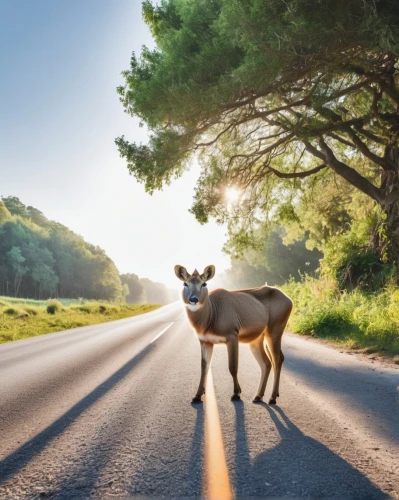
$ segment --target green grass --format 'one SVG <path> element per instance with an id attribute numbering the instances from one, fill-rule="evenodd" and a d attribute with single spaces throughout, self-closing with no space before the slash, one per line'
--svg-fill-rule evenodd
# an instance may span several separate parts
<path id="1" fill-rule="evenodd" d="M 151 311 L 160 307 L 160 305 L 152 304 L 142 304 L 136 305 L 89 301 L 78 301 L 71 299 L 64 299 L 44 301 L 39 301 L 0 297 L 0 343 L 4 343 L 36 336 L 53 332 L 101 323 L 133 316 Z"/>
<path id="2" fill-rule="evenodd" d="M 397 286 L 391 285 L 376 293 L 365 293 L 358 290 L 349 293 L 340 291 L 335 281 L 328 278 L 314 279 L 307 276 L 302 283 L 289 283 L 281 288 L 294 300 L 294 310 L 287 328 L 296 333 L 329 339 L 353 349 L 363 349 L 376 352 L 384 352 L 388 354 L 399 354 L 399 290 Z"/>
<path id="3" fill-rule="evenodd" d="M 39 300 L 19 298 L 8 297 L 4 296 L 0 296 L 0 302 L 6 302 L 9 304 L 19 304 L 37 306 L 43 305 L 47 305 L 49 301 L 47 300 Z M 80 301 L 85 301 L 85 299 L 77 299 L 61 298 L 63 299 L 56 299 L 65 306 L 69 306 L 69 305 L 78 303 Z"/>

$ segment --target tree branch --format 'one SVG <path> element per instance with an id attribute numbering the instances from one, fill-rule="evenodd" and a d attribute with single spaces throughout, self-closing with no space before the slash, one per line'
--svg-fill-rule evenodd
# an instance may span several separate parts
<path id="1" fill-rule="evenodd" d="M 376 135 L 368 130 L 362 129 L 364 128 L 360 128 L 356 130 L 358 131 L 357 132 L 371 140 L 377 143 L 384 145 L 386 144 L 386 141 L 382 138 Z"/>
<path id="2" fill-rule="evenodd" d="M 334 131 L 341 130 L 347 131 L 345 130 L 352 125 L 357 126 L 362 126 L 367 119 L 368 121 L 369 117 L 365 116 L 360 118 L 355 118 L 345 121 L 338 122 L 321 127 L 315 128 L 310 130 L 313 136 L 320 136 L 324 134 L 328 134 Z"/>
<path id="3" fill-rule="evenodd" d="M 216 135 L 214 139 L 208 142 L 204 143 L 197 143 L 195 144 L 195 148 L 203 147 L 207 147 L 215 143 L 220 137 L 234 126 L 236 125 L 236 123 L 232 123 L 224 129 L 218 134 Z"/>
<path id="4" fill-rule="evenodd" d="M 332 97 L 332 99 L 336 99 L 343 96 L 360 89 L 371 83 L 375 82 L 378 79 L 374 76 L 373 76 L 350 86 L 345 89 L 335 93 Z"/>
<path id="5" fill-rule="evenodd" d="M 277 170 L 273 168 L 269 165 L 267 165 L 267 169 L 280 178 L 292 179 L 293 178 L 305 178 L 311 175 L 315 174 L 321 170 L 327 167 L 327 165 L 326 164 L 322 164 L 308 171 L 297 172 L 289 173 L 284 173 Z"/>
<path id="6" fill-rule="evenodd" d="M 307 151 L 309 152 L 314 156 L 320 159 L 324 162 L 326 161 L 324 154 L 321 152 L 310 143 L 310 141 L 306 140 L 301 141 L 303 142 L 305 146 Z"/>
<path id="7" fill-rule="evenodd" d="M 366 157 L 381 167 L 386 170 L 392 169 L 387 163 L 384 158 L 382 158 L 370 151 L 366 144 L 361 140 L 351 127 L 348 127 L 347 130 L 348 135 L 349 135 L 359 151 Z"/>
<path id="8" fill-rule="evenodd" d="M 282 138 L 271 145 L 262 150 L 256 152 L 255 154 L 262 155 L 269 153 L 271 151 L 279 146 L 279 145 L 284 144 L 289 142 L 295 137 L 295 133 L 290 133 Z"/>
<path id="9" fill-rule="evenodd" d="M 351 184 L 375 200 L 380 204 L 382 201 L 382 193 L 380 189 L 375 186 L 368 180 L 362 176 L 355 170 L 337 159 L 322 137 L 319 140 L 319 144 L 326 162 L 335 172 L 345 179 Z M 315 147 L 314 149 L 318 152 L 318 151 Z"/>
<path id="10" fill-rule="evenodd" d="M 380 80 L 381 89 L 393 100 L 395 104 L 399 105 L 399 93 L 395 87 L 392 87 L 387 84 L 384 80 Z"/>
<path id="11" fill-rule="evenodd" d="M 325 135 L 327 135 L 332 138 L 336 140 L 349 147 L 356 149 L 356 147 L 354 144 L 347 140 L 334 133 L 329 133 Z"/>
<path id="12" fill-rule="evenodd" d="M 231 156 L 229 160 L 229 167 L 235 159 L 240 158 L 244 158 L 248 159 L 256 157 L 255 161 L 265 154 L 270 153 L 274 149 L 281 145 L 290 142 L 295 136 L 294 132 L 286 135 L 277 141 L 262 150 L 259 151 L 260 145 L 252 152 L 246 154 L 242 153 Z"/>

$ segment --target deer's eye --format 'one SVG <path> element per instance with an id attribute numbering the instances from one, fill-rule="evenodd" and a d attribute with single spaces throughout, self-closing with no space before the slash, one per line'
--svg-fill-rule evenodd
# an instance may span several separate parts
<path id="1" fill-rule="evenodd" d="M 186 288 L 188 286 L 187 283 L 184 282 L 183 284 Z"/>
<path id="2" fill-rule="evenodd" d="M 202 287 L 206 287 L 207 285 L 207 284 L 205 281 L 202 285 Z"/>

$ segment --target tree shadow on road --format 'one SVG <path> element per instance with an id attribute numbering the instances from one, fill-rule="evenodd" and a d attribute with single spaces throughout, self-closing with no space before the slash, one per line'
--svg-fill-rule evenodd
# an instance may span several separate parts
<path id="1" fill-rule="evenodd" d="M 71 408 L 49 426 L 34 437 L 25 443 L 16 450 L 0 461 L 0 485 L 27 464 L 57 437 L 61 435 L 68 427 L 76 421 L 79 416 L 106 394 L 133 370 L 140 364 L 153 348 L 153 344 L 149 344 L 106 380 L 78 402 Z"/>
<path id="2" fill-rule="evenodd" d="M 234 404 L 236 415 L 236 439 L 235 472 L 232 479 L 237 498 L 246 498 L 250 496 L 294 497 L 337 497 L 341 499 L 354 498 L 387 498 L 389 497 L 371 483 L 369 479 L 347 462 L 324 445 L 314 439 L 303 434 L 299 428 L 292 423 L 280 407 L 271 407 L 265 403 L 261 403 L 278 432 L 280 440 L 277 445 L 262 452 L 255 459 L 251 460 L 247 433 L 245 424 L 244 403 L 239 401 Z M 266 429 L 264 425 L 259 424 L 260 430 Z"/>
<path id="3" fill-rule="evenodd" d="M 296 350 L 287 350 L 285 368 L 289 372 L 302 379 L 309 382 L 312 386 L 335 395 L 339 394 L 341 399 L 349 404 L 351 408 L 357 410 L 362 416 L 367 415 L 371 417 L 367 423 L 374 431 L 395 443 L 399 443 L 399 427 L 398 420 L 391 417 L 397 414 L 399 401 L 398 402 L 399 371 L 396 375 L 388 375 L 391 382 L 387 383 L 387 375 L 379 373 L 378 366 L 370 364 L 370 367 L 359 365 L 331 366 L 323 364 Z"/>

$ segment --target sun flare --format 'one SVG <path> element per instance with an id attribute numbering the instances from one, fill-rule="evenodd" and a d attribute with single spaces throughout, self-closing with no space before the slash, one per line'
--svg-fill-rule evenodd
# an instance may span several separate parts
<path id="1" fill-rule="evenodd" d="M 225 189 L 225 197 L 228 202 L 232 203 L 236 202 L 239 198 L 241 193 L 240 192 L 237 188 L 233 187 L 230 187 Z"/>

